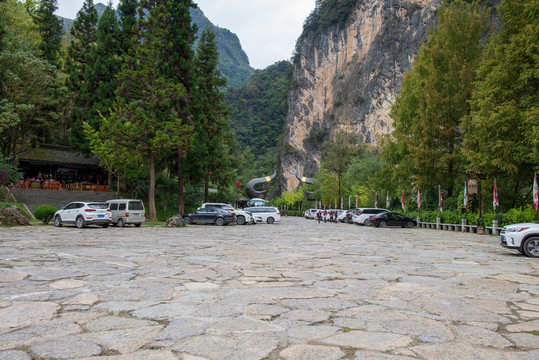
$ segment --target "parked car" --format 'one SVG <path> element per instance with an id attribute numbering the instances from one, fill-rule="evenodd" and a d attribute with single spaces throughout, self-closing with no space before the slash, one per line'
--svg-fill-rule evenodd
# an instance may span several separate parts
<path id="1" fill-rule="evenodd" d="M 515 249 L 530 257 L 539 257 L 539 222 L 533 223 L 525 223 L 508 225 L 502 228 L 500 235 L 500 245 L 506 248 Z"/>
<path id="2" fill-rule="evenodd" d="M 220 208 L 215 208 L 209 207 L 207 208 L 200 208 L 195 212 L 182 215 L 184 221 L 187 225 L 192 224 L 214 224 L 220 226 L 229 224 L 236 221 L 236 216 L 235 214 Z"/>
<path id="3" fill-rule="evenodd" d="M 261 217 L 263 222 L 267 222 L 269 224 L 273 224 L 274 222 L 278 222 L 281 220 L 281 216 L 279 210 L 275 207 L 258 206 L 256 207 L 252 207 L 246 208 L 243 210 L 250 212 L 255 216 L 259 216 Z"/>
<path id="4" fill-rule="evenodd" d="M 101 225 L 104 229 L 108 227 L 112 219 L 110 210 L 106 203 L 94 202 L 72 202 L 56 212 L 53 217 L 55 226 L 60 227 L 64 224 L 75 224 L 78 228 L 82 228 L 88 225 Z"/>
<path id="5" fill-rule="evenodd" d="M 141 200 L 131 199 L 117 199 L 113 200 L 109 200 L 106 202 L 111 212 L 112 216 L 111 224 L 119 226 L 117 227 L 122 227 L 127 224 L 133 224 L 137 227 L 140 227 L 142 223 L 146 220 L 145 215 L 145 210 L 143 202 Z"/>
<path id="6" fill-rule="evenodd" d="M 304 215 L 305 219 L 316 219 L 317 215 L 320 210 L 318 209 L 310 209 L 306 211 L 305 211 Z"/>
<path id="7" fill-rule="evenodd" d="M 347 221 L 349 212 L 353 211 L 351 210 L 339 210 L 338 215 L 338 219 L 341 223 L 345 223 Z"/>
<path id="8" fill-rule="evenodd" d="M 388 210 L 379 208 L 359 208 L 354 212 L 354 216 L 352 218 L 352 222 L 357 224 L 360 225 L 370 225 L 368 220 L 371 216 L 386 212 L 388 212 Z"/>
<path id="9" fill-rule="evenodd" d="M 235 214 L 236 216 L 236 222 L 238 225 L 251 224 L 255 224 L 263 220 L 259 217 L 259 219 L 254 218 L 252 213 L 242 210 L 236 209 L 229 204 L 221 203 L 203 203 L 200 208 L 206 208 L 211 207 L 216 208 L 220 208 Z"/>
<path id="10" fill-rule="evenodd" d="M 388 226 L 396 226 L 412 228 L 416 226 L 417 224 L 416 220 L 406 217 L 400 214 L 387 211 L 370 217 L 370 221 L 371 219 L 374 226 L 384 228 Z"/>

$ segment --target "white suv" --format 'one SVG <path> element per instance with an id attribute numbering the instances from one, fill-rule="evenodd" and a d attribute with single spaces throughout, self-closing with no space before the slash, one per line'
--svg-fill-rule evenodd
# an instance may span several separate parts
<path id="1" fill-rule="evenodd" d="M 222 203 L 203 203 L 200 208 L 206 208 L 211 207 L 216 208 L 220 208 L 235 214 L 236 216 L 236 222 L 238 225 L 251 224 L 255 224 L 262 221 L 262 218 L 258 219 L 249 212 L 243 210 L 237 209 L 228 204 Z"/>
<path id="2" fill-rule="evenodd" d="M 261 206 L 246 208 L 244 209 L 254 215 L 252 216 L 257 216 L 261 218 L 261 221 L 266 222 L 269 224 L 273 224 L 275 222 L 279 222 L 281 219 L 281 217 L 279 209 L 275 207 Z"/>
<path id="3" fill-rule="evenodd" d="M 64 224 L 73 224 L 80 228 L 82 228 L 87 225 L 93 224 L 100 225 L 104 228 L 108 227 L 112 219 L 111 211 L 106 203 L 94 202 L 72 202 L 56 212 L 53 218 L 56 227 L 60 227 Z"/>
<path id="4" fill-rule="evenodd" d="M 519 250 L 522 253 L 530 257 L 539 257 L 539 223 L 523 223 L 519 224 L 515 224 L 506 226 L 501 230 L 500 241 L 500 245 L 507 248 Z"/>

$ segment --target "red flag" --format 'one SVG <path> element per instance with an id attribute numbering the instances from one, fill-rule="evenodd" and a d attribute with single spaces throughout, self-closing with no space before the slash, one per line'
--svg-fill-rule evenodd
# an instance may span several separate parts
<path id="1" fill-rule="evenodd" d="M 376 191 L 375 194 L 375 208 L 378 208 L 378 196 Z"/>
<path id="2" fill-rule="evenodd" d="M 533 194 L 533 200 L 536 211 L 538 211 L 539 209 L 539 188 L 537 180 L 537 174 L 536 172 L 534 177 Z"/>
<path id="3" fill-rule="evenodd" d="M 499 205 L 498 192 L 497 190 L 496 179 L 494 179 L 493 196 L 493 208 L 495 212 L 496 210 Z"/>
<path id="4" fill-rule="evenodd" d="M 402 206 L 402 210 L 405 211 L 405 199 L 404 194 L 404 190 L 403 188 L 401 202 Z"/>
<path id="5" fill-rule="evenodd" d="M 356 202 L 356 208 L 358 208 L 358 195 L 356 195 L 356 200 L 355 198 Z"/>

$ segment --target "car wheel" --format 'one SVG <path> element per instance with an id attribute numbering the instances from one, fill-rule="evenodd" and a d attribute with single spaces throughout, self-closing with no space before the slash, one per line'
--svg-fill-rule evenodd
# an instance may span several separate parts
<path id="1" fill-rule="evenodd" d="M 415 226 L 413 222 L 408 222 L 406 226 L 408 227 L 406 228 L 413 228 Z"/>
<path id="2" fill-rule="evenodd" d="M 224 224 L 224 219 L 222 218 L 218 218 L 215 220 L 215 224 L 219 226 L 223 226 Z"/>
<path id="3" fill-rule="evenodd" d="M 141 223 L 137 223 L 136 222 L 135 227 L 140 227 L 141 225 Z"/>
<path id="4" fill-rule="evenodd" d="M 102 224 L 103 229 L 104 228 L 108 228 L 109 226 L 109 224 Z"/>
<path id="5" fill-rule="evenodd" d="M 269 217 L 267 220 L 268 225 L 269 224 L 273 224 L 274 222 L 275 221 L 273 217 Z"/>
<path id="6" fill-rule="evenodd" d="M 124 222 L 124 220 L 122 219 L 118 219 L 118 221 L 117 226 L 121 228 L 125 225 Z"/>
<path id="7" fill-rule="evenodd" d="M 54 225 L 57 227 L 61 227 L 62 225 L 61 217 L 58 214 L 54 219 Z"/>
<path id="8" fill-rule="evenodd" d="M 184 217 L 183 219 L 185 224 L 188 225 L 192 223 L 191 218 L 187 216 L 188 217 Z"/>
<path id="9" fill-rule="evenodd" d="M 385 221 L 381 221 L 379 225 L 380 228 L 385 228 L 387 227 L 387 223 Z"/>
<path id="10" fill-rule="evenodd" d="M 246 224 L 246 221 L 244 216 L 238 216 L 236 221 L 238 225 L 242 225 Z"/>
<path id="11" fill-rule="evenodd" d="M 85 226 L 84 219 L 82 216 L 79 216 L 76 220 L 76 225 L 78 229 L 79 227 L 79 229 L 84 227 Z"/>
<path id="12" fill-rule="evenodd" d="M 539 237 L 530 237 L 524 241 L 523 248 L 524 253 L 526 256 L 533 257 L 539 257 Z"/>
<path id="13" fill-rule="evenodd" d="M 365 226 L 369 226 L 373 224 L 372 223 L 371 220 L 365 220 L 363 225 Z"/>

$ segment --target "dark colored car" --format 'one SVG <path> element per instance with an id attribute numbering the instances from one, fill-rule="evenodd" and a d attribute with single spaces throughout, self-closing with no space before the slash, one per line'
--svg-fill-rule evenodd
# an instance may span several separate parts
<path id="1" fill-rule="evenodd" d="M 386 212 L 372 216 L 369 220 L 374 226 L 384 228 L 388 226 L 396 226 L 412 228 L 417 226 L 417 222 L 413 219 L 409 218 L 397 213 L 389 212 Z"/>
<path id="2" fill-rule="evenodd" d="M 219 208 L 213 208 L 201 208 L 194 213 L 189 213 L 182 216 L 186 224 L 215 224 L 220 226 L 229 224 L 236 221 L 236 217 L 235 214 Z"/>

